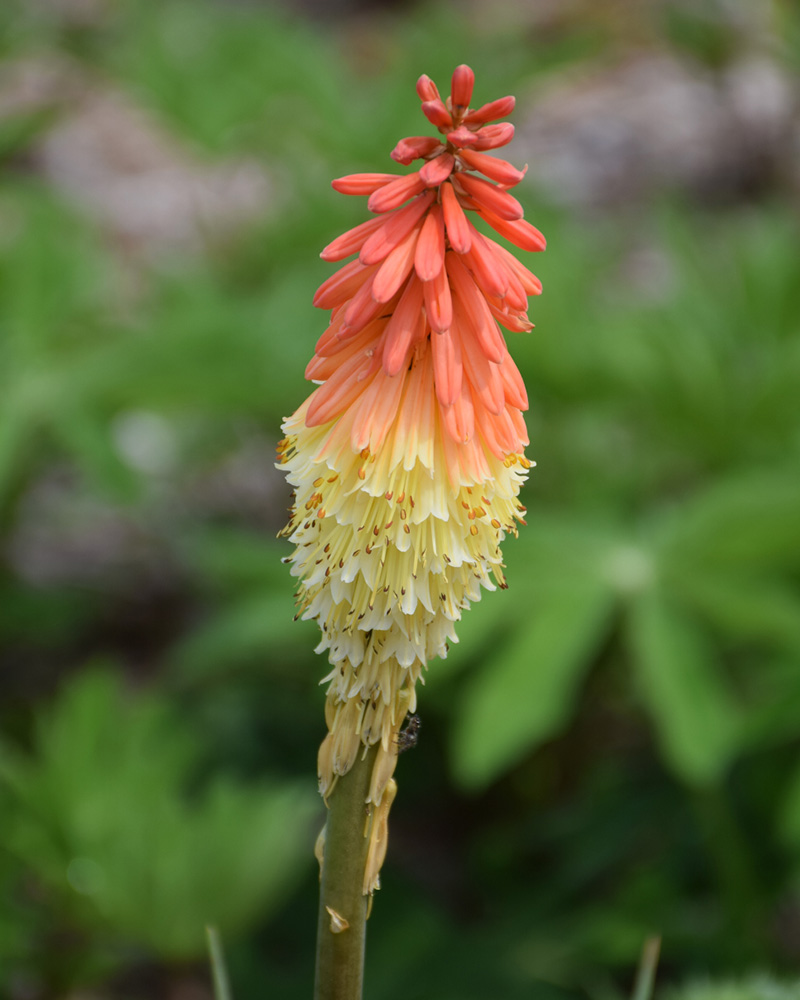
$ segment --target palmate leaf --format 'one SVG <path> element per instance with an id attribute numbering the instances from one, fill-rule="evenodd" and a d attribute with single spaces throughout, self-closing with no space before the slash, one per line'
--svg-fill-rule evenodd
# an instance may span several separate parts
<path id="1" fill-rule="evenodd" d="M 223 775 L 197 788 L 198 765 L 204 752 L 202 742 L 168 703 L 154 693 L 129 701 L 118 680 L 110 672 L 89 671 L 70 682 L 50 712 L 42 713 L 33 753 L 29 756 L 0 745 L 0 791 L 8 801 L 4 814 L 6 849 L 20 859 L 48 895 L 48 905 L 73 912 L 87 928 L 139 943 L 168 958 L 198 957 L 204 950 L 204 925 L 212 921 L 231 934 L 275 906 L 306 863 L 313 835 L 308 823 L 320 806 L 314 791 L 290 782 L 265 781 L 252 788 Z"/>
<path id="2" fill-rule="evenodd" d="M 743 741 L 740 713 L 718 670 L 714 651 L 703 633 L 689 617 L 675 608 L 654 589 L 639 594 L 630 604 L 627 626 L 640 693 L 653 719 L 660 744 L 667 762 L 680 778 L 690 784 L 702 786 L 719 780 Z"/>
<path id="3" fill-rule="evenodd" d="M 610 587 L 595 575 L 557 579 L 529 606 L 530 621 L 514 632 L 506 643 L 499 643 L 467 689 L 456 718 L 452 742 L 453 771 L 457 779 L 467 788 L 483 787 L 545 739 L 559 731 L 574 701 L 575 692 L 608 626 L 615 600 Z"/>

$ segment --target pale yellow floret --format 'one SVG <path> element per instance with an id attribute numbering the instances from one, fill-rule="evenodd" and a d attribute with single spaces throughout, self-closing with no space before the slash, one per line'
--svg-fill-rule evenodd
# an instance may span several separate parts
<path id="1" fill-rule="evenodd" d="M 361 748 L 381 742 L 383 785 L 394 769 L 396 735 L 407 712 L 415 710 L 414 686 L 430 658 L 447 656 L 448 644 L 456 641 L 455 624 L 469 605 L 480 599 L 482 590 L 505 586 L 500 545 L 507 533 L 514 533 L 523 511 L 517 497 L 529 464 L 516 454 L 501 460 L 483 451 L 480 464 L 481 480 L 456 464 L 434 408 L 429 409 L 417 436 L 406 436 L 405 450 L 398 449 L 399 429 L 393 429 L 379 455 L 350 448 L 346 416 L 321 427 L 306 427 L 303 407 L 284 424 L 287 436 L 280 450 L 282 464 L 295 491 L 294 516 L 284 532 L 294 544 L 291 573 L 299 578 L 298 616 L 319 621 L 322 635 L 317 651 L 327 651 L 333 669 L 323 680 L 328 684 L 327 717 L 329 732 L 319 754 L 320 789 L 328 795 L 337 776 L 348 772 Z"/>

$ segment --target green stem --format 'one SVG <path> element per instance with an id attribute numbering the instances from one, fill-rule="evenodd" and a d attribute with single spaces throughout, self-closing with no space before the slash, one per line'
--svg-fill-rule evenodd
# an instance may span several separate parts
<path id="1" fill-rule="evenodd" d="M 373 747 L 362 761 L 361 755 L 349 772 L 339 779 L 329 798 L 319 910 L 314 1000 L 361 1000 L 362 994 L 366 923 L 368 898 L 362 894 L 368 842 L 365 832 L 366 802 L 377 747 Z M 343 919 L 349 925 L 338 933 L 332 931 L 338 919 Z"/>
<path id="2" fill-rule="evenodd" d="M 212 969 L 215 1000 L 232 1000 L 232 995 L 226 967 L 222 945 L 217 927 L 207 926 L 206 931 Z"/>

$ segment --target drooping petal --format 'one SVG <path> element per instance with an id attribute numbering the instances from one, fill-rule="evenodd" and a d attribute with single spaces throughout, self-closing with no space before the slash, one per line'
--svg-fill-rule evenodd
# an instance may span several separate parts
<path id="1" fill-rule="evenodd" d="M 534 252 L 544 250 L 547 242 L 541 232 L 524 219 L 509 220 L 502 218 L 488 210 L 482 209 L 480 213 L 487 223 L 501 235 L 522 249 Z"/>
<path id="2" fill-rule="evenodd" d="M 317 290 L 314 296 L 313 303 L 315 307 L 323 309 L 332 309 L 349 300 L 358 289 L 374 270 L 364 266 L 360 261 L 356 260 L 349 263 L 325 281 Z"/>
<path id="3" fill-rule="evenodd" d="M 413 267 L 418 238 L 422 227 L 417 225 L 404 240 L 393 249 L 380 266 L 375 275 L 372 285 L 372 296 L 378 302 L 385 303 L 389 301 L 401 287 L 411 272 Z"/>
<path id="4" fill-rule="evenodd" d="M 471 148 L 478 150 L 484 150 L 502 147 L 512 141 L 515 133 L 515 128 L 513 124 L 509 123 L 499 123 L 485 126 L 475 133 L 476 138 L 474 143 Z"/>
<path id="5" fill-rule="evenodd" d="M 488 448 L 497 457 L 518 454 L 523 451 L 528 442 L 527 435 L 524 431 L 524 421 L 520 427 L 512 414 L 518 412 L 504 407 L 497 413 L 487 410 L 480 399 L 476 397 L 474 401 L 476 416 L 476 425 Z"/>
<path id="6" fill-rule="evenodd" d="M 452 329 L 457 329 L 464 375 L 472 388 L 474 397 L 481 400 L 488 411 L 495 414 L 500 413 L 505 405 L 505 394 L 503 384 L 496 364 L 488 360 L 475 334 L 471 323 L 465 315 L 460 300 L 454 299 L 454 325 Z"/>
<path id="7" fill-rule="evenodd" d="M 457 177 L 457 182 L 460 186 L 480 207 L 504 220 L 518 220 L 522 218 L 523 210 L 519 202 L 509 193 L 486 181 L 468 174 L 460 173 Z M 382 192 L 378 192 L 374 197 L 379 196 Z"/>
<path id="8" fill-rule="evenodd" d="M 325 423 L 334 418 L 363 392 L 363 376 L 371 365 L 372 359 L 364 353 L 358 353 L 337 368 L 333 375 L 313 393 L 306 417 L 306 425 L 311 427 Z"/>
<path id="9" fill-rule="evenodd" d="M 452 321 L 452 297 L 447 272 L 444 267 L 431 280 L 424 283 L 424 302 L 429 324 L 435 333 L 442 333 L 450 328 Z M 453 256 L 449 253 L 446 257 Z"/>
<path id="10" fill-rule="evenodd" d="M 367 390 L 363 393 L 356 409 L 351 430 L 351 444 L 354 451 L 359 452 L 367 447 L 373 453 L 379 450 L 389 431 L 396 414 L 403 392 L 405 376 L 402 372 L 391 376 L 382 370 L 375 376 Z"/>
<path id="11" fill-rule="evenodd" d="M 431 335 L 431 344 L 436 395 L 442 405 L 447 406 L 454 404 L 461 394 L 462 370 L 462 362 L 460 341 L 451 330 Z"/>
<path id="12" fill-rule="evenodd" d="M 367 238 L 384 224 L 384 219 L 374 218 L 362 223 L 338 237 L 326 246 L 320 254 L 321 259 L 331 262 L 341 260 L 360 250 Z"/>
<path id="13" fill-rule="evenodd" d="M 362 284 L 345 309 L 343 317 L 343 328 L 347 327 L 352 332 L 360 331 L 372 320 L 383 312 L 389 313 L 388 305 L 376 300 L 372 294 L 372 281 L 371 277 Z"/>
<path id="14" fill-rule="evenodd" d="M 470 228 L 457 196 L 451 184 L 446 183 L 441 186 L 441 201 L 447 235 L 450 244 L 457 253 L 465 253 L 471 245 L 471 235 Z"/>
<path id="15" fill-rule="evenodd" d="M 415 172 L 395 179 L 377 189 L 370 197 L 367 204 L 370 211 L 381 213 L 397 208 L 413 196 L 422 192 L 426 186 L 419 173 Z"/>
<path id="16" fill-rule="evenodd" d="M 446 137 L 449 143 L 460 150 L 467 148 L 473 148 L 477 143 L 477 132 L 468 128 L 464 125 L 460 125 L 459 127 L 449 132 Z"/>
<path id="17" fill-rule="evenodd" d="M 473 236 L 473 244 L 470 252 L 464 256 L 464 262 L 472 271 L 487 299 L 496 297 L 505 300 L 505 304 L 513 310 L 524 313 L 527 309 L 527 297 L 524 288 L 515 271 L 509 267 L 507 261 L 510 256 L 498 243 L 476 232 Z"/>
<path id="18" fill-rule="evenodd" d="M 441 184 L 449 177 L 453 170 L 455 163 L 455 159 L 451 153 L 444 152 L 429 161 L 420 169 L 420 176 L 428 187 L 437 187 Z"/>
<path id="19" fill-rule="evenodd" d="M 463 312 L 486 359 L 500 364 L 506 353 L 505 341 L 470 273 L 460 257 L 450 253 L 447 258 L 447 270 L 453 291 L 462 304 Z"/>
<path id="20" fill-rule="evenodd" d="M 515 98 L 512 96 L 506 96 L 483 105 L 477 109 L 471 111 L 466 115 L 465 120 L 468 124 L 475 125 L 496 121 L 498 119 L 507 117 L 514 110 L 515 104 Z"/>
<path id="21" fill-rule="evenodd" d="M 446 406 L 440 402 L 440 410 L 445 427 L 451 438 L 460 444 L 466 444 L 472 440 L 475 430 L 475 412 L 470 388 L 466 382 L 462 382 L 460 394 L 452 405 Z"/>
<path id="22" fill-rule="evenodd" d="M 508 278 L 504 267 L 500 261 L 495 258 L 487 246 L 482 235 L 472 228 L 472 238 L 470 250 L 463 257 L 464 262 L 473 274 L 476 280 L 486 295 L 496 296 L 502 298 L 506 295 L 508 288 Z"/>
<path id="23" fill-rule="evenodd" d="M 365 242 L 358 257 L 363 264 L 368 265 L 380 262 L 404 239 L 422 217 L 435 198 L 433 190 L 420 195 L 408 204 L 379 220 L 382 224 Z"/>
<path id="24" fill-rule="evenodd" d="M 420 233 L 416 246 L 414 265 L 417 274 L 422 281 L 430 281 L 438 275 L 444 265 L 445 245 L 444 223 L 442 211 L 439 205 L 434 205 L 428 213 Z"/>
<path id="25" fill-rule="evenodd" d="M 542 285 L 540 280 L 503 246 L 493 242 L 493 252 L 501 257 L 510 271 L 516 276 L 527 295 L 539 295 L 542 291 Z"/>
<path id="26" fill-rule="evenodd" d="M 520 333 L 530 332 L 535 326 L 528 318 L 526 313 L 516 312 L 509 309 L 506 301 L 494 298 L 488 298 L 487 303 L 494 319 L 511 332 Z"/>
<path id="27" fill-rule="evenodd" d="M 328 380 L 344 362 L 356 354 L 363 354 L 367 356 L 374 356 L 376 345 L 381 341 L 387 321 L 383 319 L 378 319 L 369 324 L 362 330 L 352 337 L 345 340 L 335 339 L 334 344 L 329 346 L 326 354 L 316 353 L 306 368 L 306 378 L 320 383 Z"/>
<path id="28" fill-rule="evenodd" d="M 395 161 L 404 165 L 408 165 L 416 159 L 430 156 L 436 151 L 443 151 L 444 147 L 438 138 L 426 136 L 405 137 L 399 141 L 390 155 Z"/>
<path id="29" fill-rule="evenodd" d="M 528 307 L 528 300 L 526 291 L 514 272 L 503 263 L 504 272 L 508 280 L 508 286 L 504 298 L 506 305 L 511 309 L 518 312 L 525 313 Z M 492 255 L 495 260 L 500 260 L 499 256 L 493 248 L 498 245 L 484 236 L 484 243 L 491 248 Z"/>
<path id="30" fill-rule="evenodd" d="M 333 180 L 330 185 L 340 193 L 351 195 L 370 195 L 387 184 L 397 179 L 397 174 L 371 173 L 361 173 L 348 175 Z"/>
<path id="31" fill-rule="evenodd" d="M 482 173 L 491 180 L 505 187 L 510 187 L 519 183 L 524 177 L 527 170 L 527 166 L 520 171 L 507 161 L 487 154 L 478 152 L 473 149 L 464 149 L 460 154 L 460 158 L 469 168 L 474 169 Z"/>
<path id="32" fill-rule="evenodd" d="M 315 355 L 323 356 L 330 345 L 338 342 L 337 336 L 342 327 L 343 319 L 343 310 L 340 308 L 335 315 L 332 316 L 330 324 L 319 338 L 315 346 Z"/>
<path id="33" fill-rule="evenodd" d="M 511 355 L 507 352 L 498 367 L 498 372 L 503 383 L 506 403 L 510 406 L 520 410 L 528 410 L 528 398 L 523 379 Z"/>
<path id="34" fill-rule="evenodd" d="M 424 101 L 421 106 L 423 113 L 433 125 L 441 129 L 452 129 L 453 123 L 451 116 L 441 99 L 435 99 L 428 101 Z"/>
<path id="35" fill-rule="evenodd" d="M 412 278 L 401 297 L 396 309 L 387 324 L 383 354 L 383 368 L 387 375 L 393 376 L 408 366 L 411 350 L 416 339 L 420 324 L 424 324 L 425 320 L 422 310 L 423 298 L 423 286 L 421 282 Z"/>

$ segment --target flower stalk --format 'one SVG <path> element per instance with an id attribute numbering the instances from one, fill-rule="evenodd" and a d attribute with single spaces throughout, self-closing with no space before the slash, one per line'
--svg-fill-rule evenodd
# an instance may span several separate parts
<path id="1" fill-rule="evenodd" d="M 368 819 L 365 808 L 377 748 L 373 747 L 357 760 L 347 775 L 343 776 L 328 801 L 328 814 L 324 832 L 324 842 L 318 851 L 322 856 L 320 871 L 320 900 L 318 921 L 314 1000 L 355 1000 L 362 996 L 366 925 L 369 897 L 363 893 L 363 881 L 370 841 L 367 835 Z"/>

